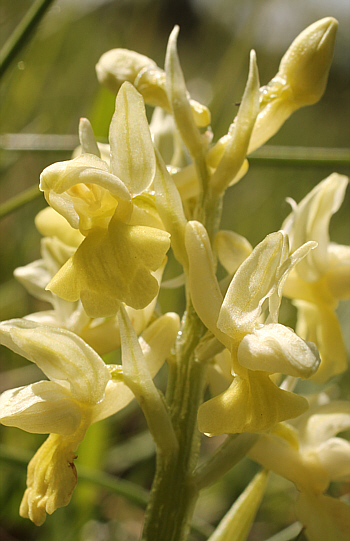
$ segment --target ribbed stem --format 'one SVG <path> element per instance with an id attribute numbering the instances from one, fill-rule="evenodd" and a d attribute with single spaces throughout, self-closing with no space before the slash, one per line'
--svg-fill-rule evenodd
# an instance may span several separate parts
<path id="1" fill-rule="evenodd" d="M 179 451 L 167 457 L 158 451 L 156 473 L 147 511 L 142 541 L 182 541 L 187 539 L 190 522 L 198 495 L 193 479 L 193 471 L 197 463 L 200 441 L 200 434 L 197 427 L 197 410 L 203 399 L 206 366 L 196 360 L 195 349 L 205 329 L 195 313 L 190 302 L 183 320 L 182 329 L 176 344 L 176 362 L 170 370 L 167 399 L 169 403 L 174 429 L 179 443 Z"/>

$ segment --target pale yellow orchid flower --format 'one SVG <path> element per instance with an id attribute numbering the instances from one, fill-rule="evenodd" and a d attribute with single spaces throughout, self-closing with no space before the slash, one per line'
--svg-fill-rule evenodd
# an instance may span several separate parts
<path id="1" fill-rule="evenodd" d="M 65 219 L 49 206 L 37 216 L 40 226 L 40 230 L 52 234 L 57 233 L 58 237 L 46 237 L 41 240 L 41 252 L 42 258 L 23 267 L 16 268 L 13 275 L 27 290 L 31 295 L 52 305 L 52 309 L 28 314 L 25 318 L 38 323 L 55 327 L 61 327 L 71 331 L 78 335 L 100 355 L 104 355 L 120 347 L 120 334 L 117 316 L 106 318 L 90 318 L 86 313 L 80 301 L 72 302 L 62 299 L 46 288 L 53 277 L 74 253 L 75 248 L 64 243 L 59 240 L 62 236 L 66 240 L 72 239 L 69 229 L 81 236 L 79 231 L 74 230 Z M 157 295 L 145 308 L 138 310 L 126 305 L 126 310 L 137 335 L 143 331 L 150 321 L 157 302 Z M 160 284 L 166 262 L 154 273 L 156 280 Z M 58 225 L 57 230 L 52 225 Z"/>
<path id="2" fill-rule="evenodd" d="M 334 173 L 325 179 L 312 190 L 298 205 L 292 200 L 292 211 L 283 224 L 282 228 L 288 233 L 293 249 L 310 240 L 317 241 L 318 246 L 313 252 L 308 254 L 296 269 L 291 272 L 285 284 L 284 295 L 292 299 L 298 310 L 298 318 L 297 331 L 303 338 L 314 341 L 318 347 L 321 357 L 321 363 L 319 371 L 315 374 L 314 379 L 318 382 L 325 382 L 331 377 L 346 370 L 347 366 L 347 356 L 341 329 L 335 310 L 340 300 L 350 298 L 350 247 L 337 244 L 330 242 L 328 229 L 331 217 L 339 208 L 343 200 L 348 182 L 347 177 Z"/>
<path id="3" fill-rule="evenodd" d="M 48 289 L 68 301 L 75 302 L 80 298 L 88 315 L 92 317 L 103 317 L 116 315 L 121 301 L 136 309 L 145 308 L 158 293 L 158 283 L 152 273 L 162 266 L 170 243 L 169 235 L 164 229 L 155 208 L 152 195 L 146 193 L 152 182 L 155 172 L 155 155 L 142 98 L 130 83 L 124 83 L 117 96 L 115 112 L 111 123 L 109 136 L 111 149 L 110 166 L 100 158 L 97 145 L 93 141 L 92 129 L 85 119 L 81 124 L 80 133 L 82 141 L 83 154 L 71 160 L 54 164 L 46 168 L 41 175 L 40 186 L 49 204 L 67 220 L 72 227 L 78 229 L 85 237 L 74 254 L 63 266 L 49 283 Z"/>
<path id="4" fill-rule="evenodd" d="M 220 342 L 231 351 L 233 381 L 225 391 L 201 405 L 198 412 L 198 423 L 200 431 L 213 435 L 229 433 L 265 431 L 280 421 L 298 416 L 308 408 L 307 401 L 302 397 L 278 388 L 269 378 L 272 373 L 281 373 L 307 378 L 317 370 L 319 359 L 315 346 L 301 339 L 290 329 L 278 323 L 278 314 L 284 282 L 292 268 L 314 247 L 316 243 L 307 243 L 289 255 L 287 234 L 280 232 L 268 235 L 253 251 L 240 266 L 233 278 L 223 300 L 215 274 L 215 268 L 207 232 L 199 222 L 189 222 L 186 228 L 186 244 L 189 261 L 189 280 L 192 302 L 199 316 Z M 267 311 L 268 315 L 263 323 L 261 319 Z"/>
<path id="5" fill-rule="evenodd" d="M 98 354 L 80 338 L 70 331 L 40 325 L 28 320 L 21 319 L 6 321 L 0 324 L 0 343 L 33 362 L 44 372 L 49 380 L 37 382 L 27 386 L 6 391 L 0 395 L 0 421 L 3 425 L 16 427 L 29 432 L 42 434 L 49 433 L 49 437 L 39 449 L 28 465 L 27 487 L 20 508 L 20 515 L 29 519 L 39 526 L 45 521 L 46 513 L 51 514 L 58 508 L 68 504 L 77 481 L 77 476 L 74 462 L 76 449 L 83 439 L 88 428 L 91 424 L 112 415 L 129 404 L 134 397 L 133 393 L 120 377 L 115 381 L 111 376 L 115 367 L 108 368 Z M 144 333 L 139 342 L 150 378 L 154 377 L 171 350 L 179 328 L 179 316 L 169 313 L 156 320 Z"/>
<path id="6" fill-rule="evenodd" d="M 348 441 L 335 435 L 350 428 L 350 405 L 346 402 L 338 401 L 316 405 L 297 419 L 293 420 L 290 425 L 279 425 L 270 434 L 262 435 L 248 453 L 251 458 L 271 470 L 293 482 L 300 492 L 296 505 L 297 517 L 305 527 L 305 535 L 309 541 L 327 541 L 331 540 L 346 541 L 350 530 L 350 507 L 344 502 L 324 494 L 328 488 L 331 481 L 348 481 L 350 477 L 350 445 Z"/>

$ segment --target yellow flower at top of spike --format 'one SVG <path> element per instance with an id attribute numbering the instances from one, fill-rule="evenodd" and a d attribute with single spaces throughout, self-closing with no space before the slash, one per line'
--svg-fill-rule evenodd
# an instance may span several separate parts
<path id="1" fill-rule="evenodd" d="M 156 168 L 154 150 L 142 98 L 130 83 L 125 82 L 119 91 L 109 133 L 111 153 L 110 166 L 102 160 L 89 122 L 83 118 L 80 124 L 80 136 L 83 154 L 71 160 L 54 164 L 46 168 L 41 175 L 40 187 L 51 207 L 64 216 L 73 228 L 78 229 L 85 237 L 74 254 L 51 280 L 47 288 L 65 300 L 76 301 L 80 298 L 88 315 L 92 317 L 105 317 L 115 315 L 122 301 L 136 309 L 145 308 L 158 293 L 158 283 L 152 272 L 156 271 L 163 263 L 171 241 L 156 211 L 153 197 L 148 190 L 153 180 Z"/>

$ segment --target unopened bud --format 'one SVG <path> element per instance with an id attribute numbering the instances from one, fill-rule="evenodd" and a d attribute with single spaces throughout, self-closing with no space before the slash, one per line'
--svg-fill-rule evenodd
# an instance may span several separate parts
<path id="1" fill-rule="evenodd" d="M 156 67 L 156 63 L 148 57 L 133 51 L 125 49 L 113 49 L 103 54 L 96 65 L 96 71 L 99 82 L 115 93 L 117 93 L 123 82 L 127 81 L 133 84 L 140 71 L 146 67 Z"/>
<path id="2" fill-rule="evenodd" d="M 114 93 L 117 94 L 122 84 L 126 81 L 132 83 L 141 95 L 146 103 L 154 107 L 159 106 L 170 113 L 172 110 L 169 101 L 166 88 L 166 74 L 153 60 L 137 52 L 125 49 L 112 49 L 101 56 L 96 66 L 96 70 L 98 81 L 104 86 Z M 207 107 L 192 99 L 188 95 L 195 124 L 199 127 L 205 127 L 209 125 L 211 120 L 210 110 Z"/>
<path id="3" fill-rule="evenodd" d="M 294 99 L 300 106 L 316 103 L 322 96 L 324 92 L 333 55 L 336 34 L 338 23 L 333 17 L 328 17 L 316 22 L 307 28 L 296 38 L 283 57 L 280 64 L 279 71 L 277 76 L 285 80 L 292 90 Z"/>
<path id="4" fill-rule="evenodd" d="M 302 106 L 314 104 L 322 97 L 325 89 L 334 49 L 335 37 L 338 23 L 334 18 L 328 17 L 316 22 L 307 28 L 296 38 L 282 58 L 278 73 L 268 84 L 260 89 L 260 109 L 250 142 L 248 154 L 262 145 L 276 133 L 291 114 Z"/>

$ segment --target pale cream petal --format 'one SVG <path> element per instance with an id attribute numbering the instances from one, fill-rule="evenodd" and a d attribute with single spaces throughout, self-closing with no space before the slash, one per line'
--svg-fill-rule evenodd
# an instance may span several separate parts
<path id="1" fill-rule="evenodd" d="M 50 280 L 51 276 L 43 259 L 33 262 L 23 267 L 19 267 L 15 269 L 14 274 L 15 278 L 25 287 L 28 292 L 36 298 L 47 302 L 52 303 L 52 294 L 44 289 Z"/>
<path id="2" fill-rule="evenodd" d="M 218 329 L 216 324 L 220 312 L 222 301 L 222 295 L 216 278 L 213 255 L 211 250 L 210 243 L 206 230 L 200 222 L 194 221 L 189 221 L 186 227 L 185 240 L 189 261 L 189 282 L 192 301 L 195 309 L 202 321 L 207 327 L 224 345 L 230 349 L 232 340 Z"/>
<path id="3" fill-rule="evenodd" d="M 142 97 L 128 81 L 122 85 L 117 95 L 115 112 L 110 125 L 109 138 L 111 149 L 111 163 L 110 161 L 111 172 L 122 180 L 132 195 L 138 195 L 147 189 L 153 180 L 155 172 L 155 158 L 153 145 L 146 115 L 144 103 Z"/>
<path id="4" fill-rule="evenodd" d="M 217 252 L 220 262 L 228 273 L 228 274 L 233 275 L 244 260 L 249 256 L 253 249 L 249 241 L 244 237 L 232 231 L 220 230 L 217 234 L 214 241 L 214 248 Z"/>
<path id="5" fill-rule="evenodd" d="M 73 400 L 69 391 L 56 383 L 48 381 L 41 381 L 36 383 L 23 387 L 6 391 L 0 395 L 0 420 L 1 424 L 19 428 L 28 432 L 41 434 L 52 433 L 67 435 L 74 433 L 77 429 L 81 421 L 81 413 L 80 408 L 77 402 Z"/>
<path id="6" fill-rule="evenodd" d="M 291 446 L 290 442 L 273 434 L 267 434 L 260 437 L 249 451 L 248 456 L 253 460 L 259 463 L 264 467 L 293 482 L 299 490 L 311 490 L 320 493 L 327 489 L 330 481 L 328 474 L 319 461 L 316 455 L 310 455 L 309 460 L 304 460 L 303 455 L 296 449 Z"/>
<path id="7" fill-rule="evenodd" d="M 350 442 L 347 441 L 341 438 L 330 438 L 319 446 L 317 449 L 317 454 L 320 461 L 330 477 L 331 481 L 350 481 Z"/>
<path id="8" fill-rule="evenodd" d="M 230 136 L 223 155 L 217 167 L 210 180 L 210 185 L 213 190 L 219 193 L 223 193 L 228 186 L 232 184 L 232 180 L 236 178 L 242 166 L 248 151 L 248 147 L 253 128 L 259 111 L 259 78 L 257 65 L 255 51 L 251 51 L 249 73 L 247 82 L 238 113 L 230 130 Z"/>
<path id="9" fill-rule="evenodd" d="M 347 354 L 340 324 L 336 315 L 327 305 L 319 305 L 303 301 L 293 301 L 293 303 L 298 309 L 298 316 L 296 328 L 296 333 L 304 339 L 315 343 L 320 353 L 321 363 L 318 370 L 311 378 L 318 383 L 324 383 L 334 376 L 345 371 L 348 365 Z"/>
<path id="10" fill-rule="evenodd" d="M 177 38 L 179 31 L 179 27 L 175 26 L 169 37 L 165 63 L 166 81 L 166 88 L 168 97 L 177 127 L 185 144 L 192 156 L 197 157 L 203 152 L 203 144 L 201 136 L 195 122 L 190 104 L 183 74 L 177 52 Z"/>
<path id="11" fill-rule="evenodd" d="M 98 157 L 92 154 L 83 154 L 73 159 L 62 162 L 55 163 L 45 168 L 40 177 L 40 189 L 47 195 L 52 191 L 58 194 L 62 194 L 67 190 L 80 183 L 89 184 L 96 184 L 108 190 L 114 195 L 122 199 L 126 200 L 130 199 L 130 195 L 123 181 L 114 174 L 109 172 L 107 164 Z"/>
<path id="12" fill-rule="evenodd" d="M 181 198 L 173 179 L 167 170 L 162 158 L 156 149 L 156 172 L 154 184 L 156 195 L 156 203 L 159 214 L 167 231 L 171 234 L 171 245 L 175 256 L 180 263 L 186 268 L 188 267 L 188 262 L 185 244 L 185 229 L 187 222 L 184 213 Z"/>
<path id="13" fill-rule="evenodd" d="M 291 249 L 294 250 L 304 243 L 310 240 L 314 240 L 318 243 L 318 247 L 307 255 L 305 259 L 298 264 L 297 271 L 298 275 L 303 279 L 309 282 L 318 280 L 326 273 L 329 267 L 328 255 L 329 235 L 328 229 L 331 217 L 339 208 L 344 198 L 346 188 L 349 180 L 343 175 L 333 173 L 316 186 L 293 210 L 289 217 L 285 221 L 282 227 L 289 235 L 291 243 Z"/>
<path id="14" fill-rule="evenodd" d="M 308 378 L 316 371 L 320 363 L 320 359 L 316 346 L 310 342 L 306 342 L 300 338 L 292 329 L 279 324 L 269 324 L 263 326 L 252 333 L 245 335 L 238 348 L 238 360 L 241 365 L 251 370 L 260 370 L 272 373 L 280 373 L 303 378 Z"/>
<path id="15" fill-rule="evenodd" d="M 169 412 L 165 402 L 159 391 L 153 382 L 152 375 L 147 364 L 140 344 L 124 308 L 123 304 L 118 314 L 120 328 L 123 370 L 123 380 L 128 385 L 135 395 L 144 413 L 150 431 L 157 445 L 161 448 L 164 453 L 173 452 L 178 446 L 177 439 L 171 421 Z"/>
<path id="16" fill-rule="evenodd" d="M 110 377 L 107 367 L 94 350 L 75 334 L 64 329 L 49 327 L 43 327 L 28 320 L 11 320 L 0 324 L 0 342 L 35 363 L 50 379 L 70 390 L 72 397 L 81 402 L 89 404 L 95 404 L 103 398 L 106 385 Z"/>
<path id="17" fill-rule="evenodd" d="M 95 155 L 100 158 L 101 156 L 98 146 L 96 142 L 91 124 L 87 118 L 81 118 L 79 124 L 79 138 L 80 140 L 82 153 L 86 153 Z"/>
<path id="18" fill-rule="evenodd" d="M 341 245 L 333 243 L 328 244 L 328 256 L 329 268 L 325 276 L 325 278 L 328 287 L 332 295 L 338 300 L 342 300 L 350 298 L 350 246 Z"/>
<path id="19" fill-rule="evenodd" d="M 300 436 L 300 440 L 305 448 L 315 448 L 335 436 L 340 432 L 350 429 L 350 403 L 343 401 L 334 401 L 318 406 L 311 410 L 300 419 L 297 426 Z"/>
<path id="20" fill-rule="evenodd" d="M 126 81 L 133 83 L 138 73 L 145 68 L 152 66 L 152 67 L 156 67 L 156 63 L 151 59 L 146 56 L 130 50 L 121 48 L 117 48 L 108 51 L 101 56 L 96 66 L 96 70 L 98 81 L 116 94 L 119 90 L 122 84 Z"/>
<path id="21" fill-rule="evenodd" d="M 285 246 L 286 238 L 280 231 L 269 235 L 256 247 L 250 255 L 240 266 L 233 278 L 224 299 L 217 324 L 219 329 L 233 338 L 241 333 L 251 332 L 255 327 L 263 311 L 265 302 L 273 293 L 276 288 L 276 274 L 285 253 Z"/>
<path id="22" fill-rule="evenodd" d="M 61 241 L 69 246 L 76 247 L 81 243 L 84 237 L 79 230 L 73 228 L 62 215 L 57 212 L 51 207 L 47 207 L 38 213 L 35 218 L 35 223 L 36 227 L 41 234 L 46 237 L 56 237 Z"/>
<path id="23" fill-rule="evenodd" d="M 145 361 L 150 371 L 151 377 L 155 376 L 174 347 L 176 338 L 180 328 L 180 320 L 178 314 L 169 312 L 159 318 L 144 330 L 139 340 L 144 355 Z"/>
<path id="24" fill-rule="evenodd" d="M 95 423 L 112 415 L 124 408 L 135 398 L 135 396 L 129 387 L 124 382 L 111 380 L 107 384 L 105 391 L 105 398 L 93 408 L 92 418 L 91 423 Z"/>

